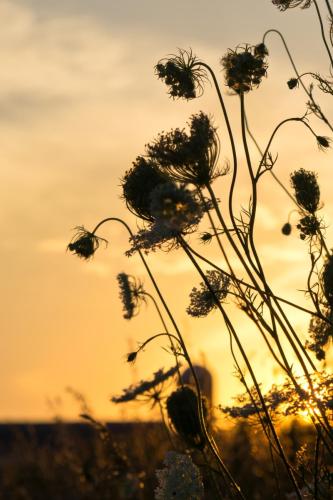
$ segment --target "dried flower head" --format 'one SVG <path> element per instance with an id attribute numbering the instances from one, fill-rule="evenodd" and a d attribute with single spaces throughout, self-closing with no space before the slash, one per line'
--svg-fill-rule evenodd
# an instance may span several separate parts
<path id="1" fill-rule="evenodd" d="M 200 289 L 193 288 L 190 294 L 190 304 L 186 310 L 188 314 L 194 317 L 204 317 L 217 306 L 216 300 L 223 301 L 226 297 L 228 293 L 230 285 L 230 278 L 223 272 L 215 270 L 211 270 L 206 273 L 206 277 L 214 293 L 214 294 L 208 289 L 205 283 L 200 283 Z"/>
<path id="2" fill-rule="evenodd" d="M 280 9 L 278 10 L 284 11 L 288 9 L 293 8 L 300 6 L 302 9 L 309 8 L 311 4 L 312 0 L 272 0 L 273 5 L 275 5 Z"/>
<path id="3" fill-rule="evenodd" d="M 161 369 L 154 373 L 154 376 L 152 380 L 145 381 L 141 381 L 136 385 L 132 385 L 127 388 L 123 390 L 123 394 L 119 396 L 112 396 L 111 401 L 115 403 L 119 403 L 131 401 L 136 400 L 140 396 L 147 396 L 147 398 L 154 398 L 155 394 L 160 392 L 164 382 L 176 374 L 178 370 L 178 366 L 171 367 L 171 368 L 165 372 Z"/>
<path id="4" fill-rule="evenodd" d="M 298 204 L 304 209 L 312 214 L 313 214 L 318 210 L 320 199 L 320 189 L 317 180 L 317 176 L 314 172 L 306 170 L 302 168 L 291 174 L 291 184 L 295 192 L 295 196 Z"/>
<path id="5" fill-rule="evenodd" d="M 291 90 L 299 86 L 299 82 L 298 78 L 292 78 L 288 80 L 287 84 L 290 90 L 291 88 Z"/>
<path id="6" fill-rule="evenodd" d="M 287 236 L 291 234 L 292 228 L 291 224 L 288 222 L 287 222 L 282 226 L 281 230 L 282 234 L 286 235 Z"/>
<path id="7" fill-rule="evenodd" d="M 190 455 L 181 454 L 170 450 L 166 455 L 164 462 L 165 468 L 156 471 L 158 485 L 155 491 L 155 500 L 168 500 L 175 498 L 178 500 L 202 500 L 204 497 L 204 488 L 199 469 L 193 462 Z"/>
<path id="8" fill-rule="evenodd" d="M 195 193 L 187 189 L 183 186 L 178 186 L 170 182 L 156 187 L 151 194 L 150 212 L 152 216 L 153 220 L 146 229 L 142 229 L 130 239 L 132 247 L 127 253 L 128 256 L 132 255 L 135 251 L 140 250 L 149 251 L 164 247 L 168 250 L 172 248 L 177 247 L 179 243 L 178 237 L 194 232 L 204 213 L 204 210 Z"/>
<path id="9" fill-rule="evenodd" d="M 189 386 L 184 386 L 180 387 L 169 396 L 166 402 L 168 416 L 175 430 L 186 443 L 189 446 L 200 449 L 204 448 L 205 441 L 200 421 L 198 409 L 198 398 L 196 392 Z M 204 417 L 207 418 L 207 404 L 206 399 L 202 398 Z"/>
<path id="10" fill-rule="evenodd" d="M 168 58 L 162 59 L 155 67 L 155 72 L 159 79 L 163 80 L 169 88 L 169 95 L 173 98 L 184 98 L 188 100 L 198 97 L 203 94 L 203 85 L 207 77 L 205 69 L 200 66 L 200 62 L 195 55 L 193 55 L 192 50 L 187 51 L 183 49 L 179 49 L 178 55 L 172 55 Z"/>
<path id="11" fill-rule="evenodd" d="M 77 255 L 81 258 L 87 260 L 93 256 L 95 252 L 99 247 L 101 240 L 107 245 L 108 244 L 107 240 L 97 236 L 95 234 L 88 231 L 82 226 L 78 226 L 74 229 L 77 231 L 72 240 L 68 245 L 67 249 Z"/>
<path id="12" fill-rule="evenodd" d="M 146 221 L 150 221 L 153 219 L 150 213 L 150 192 L 158 185 L 168 181 L 166 174 L 162 173 L 153 160 L 138 156 L 133 164 L 133 167 L 127 172 L 122 180 L 123 197 L 129 210 L 135 215 Z"/>
<path id="13" fill-rule="evenodd" d="M 330 307 L 333 308 L 333 254 L 331 254 L 326 260 L 321 275 L 321 282 L 324 295 Z"/>
<path id="14" fill-rule="evenodd" d="M 268 52 L 262 48 L 263 43 L 256 46 L 251 46 L 247 44 L 244 46 L 240 46 L 233 50 L 229 49 L 226 55 L 220 60 L 225 73 L 226 85 L 238 94 L 250 91 L 261 83 L 261 79 L 267 74 L 267 69 L 268 65 L 265 59 Z"/>
<path id="15" fill-rule="evenodd" d="M 117 278 L 120 289 L 120 297 L 123 304 L 123 309 L 124 313 L 123 317 L 126 319 L 130 319 L 137 314 L 138 314 L 139 310 L 140 302 L 144 301 L 145 297 L 143 288 L 143 284 L 132 276 L 125 273 L 118 273 Z"/>
<path id="16" fill-rule="evenodd" d="M 174 180 L 184 183 L 192 183 L 198 186 L 205 186 L 222 173 L 216 169 L 220 149 L 220 145 L 216 130 L 208 116 L 205 113 L 201 112 L 192 116 L 189 123 L 190 133 L 186 133 L 185 130 L 175 129 L 168 133 L 163 133 L 159 135 L 155 142 L 146 146 L 149 157 L 159 165 L 161 170 L 166 173 Z"/>

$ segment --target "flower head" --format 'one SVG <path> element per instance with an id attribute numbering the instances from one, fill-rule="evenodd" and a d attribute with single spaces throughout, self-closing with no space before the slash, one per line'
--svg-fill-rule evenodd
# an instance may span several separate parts
<path id="1" fill-rule="evenodd" d="M 74 236 L 71 242 L 68 244 L 67 249 L 77 255 L 81 258 L 87 260 L 93 256 L 95 252 L 99 247 L 101 240 L 107 245 L 107 241 L 86 230 L 83 226 L 78 226 L 75 228 L 77 232 Z"/>
<path id="2" fill-rule="evenodd" d="M 184 98 L 188 100 L 198 97 L 203 93 L 203 83 L 207 78 L 205 70 L 200 66 L 200 62 L 191 50 L 187 51 L 180 48 L 177 55 L 172 55 L 168 58 L 162 59 L 155 67 L 155 72 L 159 79 L 163 80 L 169 88 L 169 95 L 173 98 Z"/>
<path id="3" fill-rule="evenodd" d="M 152 219 L 147 228 L 141 230 L 131 238 L 132 248 L 126 253 L 131 256 L 135 251 L 140 250 L 149 251 L 157 248 L 161 248 L 166 244 L 168 249 L 178 246 L 178 237 L 194 232 L 204 213 L 204 210 L 195 193 L 183 187 L 170 182 L 156 187 L 151 194 L 150 212 Z"/>
<path id="4" fill-rule="evenodd" d="M 189 446 L 196 448 L 203 449 L 205 441 L 201 426 L 198 410 L 198 398 L 196 392 L 189 386 L 184 386 L 180 387 L 169 396 L 166 403 L 167 410 L 169 418 L 174 428 Z M 202 397 L 203 408 L 205 418 L 207 415 L 207 401 Z"/>
<path id="5" fill-rule="evenodd" d="M 143 396 L 145 395 L 149 397 L 154 396 L 158 391 L 159 393 L 164 382 L 173 376 L 178 370 L 178 366 L 172 367 L 165 372 L 161 369 L 154 373 L 153 379 L 146 381 L 141 381 L 136 385 L 132 385 L 127 388 L 123 390 L 123 394 L 119 396 L 112 396 L 111 401 L 115 403 L 119 403 L 131 401 L 136 400 L 139 396 Z"/>
<path id="6" fill-rule="evenodd" d="M 118 273 L 117 278 L 120 289 L 120 297 L 122 301 L 124 313 L 123 317 L 126 319 L 130 319 L 138 313 L 139 305 L 141 301 L 145 299 L 143 292 L 143 286 L 141 282 L 136 280 L 135 278 L 125 273 Z"/>
<path id="7" fill-rule="evenodd" d="M 295 196 L 298 204 L 309 213 L 314 214 L 318 210 L 320 199 L 320 189 L 317 180 L 317 176 L 314 172 L 306 170 L 302 168 L 291 174 L 291 184 L 295 192 Z"/>
<path id="8" fill-rule="evenodd" d="M 229 49 L 226 55 L 222 57 L 221 62 L 223 68 L 225 72 L 226 85 L 238 94 L 250 91 L 251 90 L 259 85 L 263 76 L 266 76 L 268 64 L 265 59 L 268 52 L 262 48 L 263 44 L 253 46 L 247 45 L 238 47 L 234 50 Z"/>
<path id="9" fill-rule="evenodd" d="M 137 216 L 146 221 L 151 221 L 152 217 L 150 213 L 150 192 L 158 185 L 168 181 L 167 177 L 161 171 L 153 160 L 139 156 L 133 163 L 133 167 L 127 172 L 122 180 L 123 197 L 129 210 Z"/>
<path id="10" fill-rule="evenodd" d="M 193 462 L 190 455 L 181 454 L 173 451 L 168 451 L 164 462 L 165 468 L 156 471 L 156 475 L 158 480 L 158 485 L 155 491 L 155 500 L 169 500 L 173 498 L 177 498 L 177 500 L 202 500 L 204 497 L 204 488 L 199 469 Z"/>
<path id="11" fill-rule="evenodd" d="M 293 8 L 300 6 L 301 6 L 302 9 L 309 8 L 311 4 L 312 0 L 272 0 L 272 3 L 277 6 L 279 10 L 284 11 L 288 9 Z"/>
<path id="12" fill-rule="evenodd" d="M 154 143 L 146 145 L 148 156 L 159 165 L 160 170 L 167 173 L 172 179 L 184 183 L 192 183 L 198 186 L 204 186 L 222 173 L 216 170 L 216 166 L 219 155 L 220 146 L 218 137 L 215 128 L 212 124 L 210 119 L 205 113 L 201 112 L 192 116 L 189 124 L 190 130 L 189 135 L 185 130 L 175 129 L 168 133 L 161 133 Z"/>
<path id="13" fill-rule="evenodd" d="M 217 306 L 216 300 L 221 301 L 225 299 L 228 293 L 230 283 L 230 279 L 227 275 L 220 271 L 215 270 L 211 270 L 206 273 L 206 277 L 214 293 L 214 294 L 208 289 L 205 283 L 201 282 L 199 291 L 195 286 L 190 293 L 190 304 L 187 309 L 188 314 L 194 317 L 204 317 Z"/>

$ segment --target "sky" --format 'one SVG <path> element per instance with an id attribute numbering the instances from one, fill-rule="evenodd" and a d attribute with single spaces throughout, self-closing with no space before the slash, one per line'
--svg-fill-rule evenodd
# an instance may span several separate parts
<path id="1" fill-rule="evenodd" d="M 195 0 L 160 2 L 153 1 L 67 0 L 0 0 L 0 70 L 1 226 L 1 323 L 0 377 L 3 382 L 0 394 L 0 420 L 48 420 L 58 415 L 70 419 L 78 418 L 78 406 L 66 389 L 70 387 L 84 394 L 96 416 L 107 419 L 132 418 L 151 418 L 153 414 L 141 405 L 119 407 L 110 403 L 110 397 L 137 380 L 150 377 L 158 368 L 172 366 L 172 358 L 157 344 L 146 349 L 133 368 L 124 363 L 127 352 L 162 328 L 151 306 L 143 307 L 139 316 L 130 321 L 123 320 L 116 279 L 117 274 L 124 271 L 143 280 L 148 291 L 153 292 L 137 257 L 127 258 L 128 238 L 119 224 L 108 224 L 99 234 L 110 242 L 107 248 L 101 248 L 92 261 L 84 262 L 65 252 L 75 226 L 82 225 L 91 230 L 99 220 L 109 216 L 121 217 L 135 229 L 137 223 L 125 209 L 121 196 L 120 180 L 137 156 L 144 153 L 144 146 L 163 130 L 185 126 L 191 115 L 201 110 L 211 115 L 219 129 L 221 140 L 221 164 L 232 157 L 214 88 L 208 83 L 202 97 L 189 102 L 169 100 L 165 86 L 154 76 L 154 66 L 158 60 L 182 48 L 191 48 L 198 57 L 212 66 L 220 82 L 235 132 L 239 139 L 239 103 L 225 87 L 219 61 L 227 49 L 243 43 L 258 44 L 266 30 L 274 28 L 283 31 L 301 71 L 317 71 L 327 74 L 328 63 L 320 41 L 318 24 L 313 11 L 296 9 L 281 13 L 267 0 L 212 1 L 208 3 Z M 185 313 L 190 289 L 200 281 L 180 250 L 173 253 L 157 253 L 149 257 L 152 268 L 181 327 L 194 363 L 205 363 L 214 375 L 216 403 L 228 404 L 240 388 L 236 381 L 225 328 L 217 313 L 205 319 L 192 319 Z M 293 206 L 267 175 L 262 184 L 257 233 L 258 247 L 274 289 L 302 304 L 307 266 L 307 248 L 295 233 L 288 239 L 282 236 L 280 230 Z M 304 114 L 306 98 L 300 90 L 289 91 L 285 82 L 294 74 L 276 34 L 266 38 L 270 54 L 268 77 L 247 99 L 248 119 L 259 143 L 265 145 L 275 125 L 284 118 Z M 313 138 L 299 124 L 285 126 L 274 143 L 274 152 L 279 152 L 277 167 L 280 178 L 288 185 L 290 172 L 301 167 L 317 171 L 324 205 L 325 224 L 332 224 L 331 152 L 321 153 Z M 270 384 L 274 368 L 256 333 L 239 312 L 229 307 L 263 383 Z M 246 203 L 249 185 L 242 175 L 236 196 L 240 205 Z M 301 335 L 306 335 L 307 317 L 294 313 L 294 321 Z M 316 119 L 311 120 L 318 134 L 329 135 L 324 126 Z M 216 185 L 217 194 L 222 200 L 226 189 L 221 180 Z M 328 114 L 333 111 L 330 101 L 319 96 Z M 217 253 L 205 247 L 208 254 L 218 259 Z M 327 228 L 328 241 L 332 241 L 332 230 Z M 240 148 L 240 161 L 245 162 Z"/>

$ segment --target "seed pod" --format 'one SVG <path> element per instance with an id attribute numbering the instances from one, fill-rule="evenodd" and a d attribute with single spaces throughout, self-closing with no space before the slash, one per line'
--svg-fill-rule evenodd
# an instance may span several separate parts
<path id="1" fill-rule="evenodd" d="M 168 398 L 166 403 L 168 415 L 174 428 L 189 446 L 200 449 L 204 449 L 205 440 L 201 426 L 198 410 L 198 399 L 196 394 L 192 388 L 188 386 L 182 386 L 171 394 Z M 204 416 L 207 417 L 207 405 L 206 400 L 202 398 Z"/>

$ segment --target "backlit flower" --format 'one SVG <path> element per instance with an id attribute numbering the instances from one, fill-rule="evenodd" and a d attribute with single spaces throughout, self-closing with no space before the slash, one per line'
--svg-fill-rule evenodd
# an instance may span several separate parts
<path id="1" fill-rule="evenodd" d="M 78 226 L 75 228 L 77 232 L 74 236 L 71 242 L 68 244 L 67 249 L 77 255 L 81 258 L 87 260 L 93 256 L 95 252 L 99 247 L 101 240 L 107 245 L 107 241 L 86 230 L 83 226 Z"/>
<path id="2" fill-rule="evenodd" d="M 161 171 L 165 172 L 172 178 L 177 181 L 184 183 L 192 183 L 198 186 L 202 186 L 206 185 L 222 173 L 217 171 L 217 163 L 219 155 L 220 145 L 216 130 L 208 116 L 205 113 L 201 112 L 192 116 L 189 124 L 190 130 L 189 135 L 185 130 L 175 129 L 167 133 L 161 133 L 154 142 L 146 146 L 147 150 L 148 156 L 159 165 Z"/>
<path id="3" fill-rule="evenodd" d="M 190 455 L 181 454 L 170 450 L 166 455 L 164 462 L 165 468 L 156 471 L 156 475 L 158 480 L 158 485 L 155 491 L 155 500 L 170 500 L 174 498 L 178 500 L 202 500 L 204 497 L 204 488 L 199 469 L 193 462 Z"/>
<path id="4" fill-rule="evenodd" d="M 144 301 L 145 297 L 143 293 L 143 286 L 141 282 L 136 280 L 135 278 L 125 273 L 118 273 L 117 278 L 120 289 L 120 297 L 123 304 L 124 315 L 122 316 L 126 319 L 130 319 L 138 313 L 139 306 L 141 301 Z"/>
<path id="5" fill-rule="evenodd" d="M 178 370 L 178 366 L 176 366 L 171 368 L 165 372 L 161 369 L 154 373 L 153 379 L 145 381 L 141 381 L 136 385 L 132 385 L 122 391 L 124 393 L 119 396 L 113 396 L 111 399 L 112 402 L 117 403 L 121 403 L 136 400 L 140 396 L 148 396 L 154 397 L 155 394 L 161 390 L 161 385 L 167 380 L 176 374 Z"/>
<path id="6" fill-rule="evenodd" d="M 190 304 L 186 310 L 188 314 L 194 317 L 204 317 L 217 306 L 217 301 L 221 301 L 225 299 L 228 293 L 230 283 L 230 279 L 227 275 L 220 271 L 215 270 L 211 270 L 206 273 L 206 277 L 214 293 L 209 290 L 204 282 L 200 283 L 200 289 L 193 288 L 190 294 Z"/>
<path id="7" fill-rule="evenodd" d="M 226 55 L 222 57 L 221 62 L 223 68 L 225 72 L 225 77 L 226 85 L 237 93 L 242 93 L 247 92 L 258 86 L 260 84 L 261 80 L 267 73 L 267 69 L 268 65 L 265 59 L 268 52 L 263 49 L 261 44 L 257 46 L 251 46 L 247 44 L 244 46 L 240 46 L 233 50 L 229 49 Z"/>
<path id="8" fill-rule="evenodd" d="M 196 56 L 194 56 L 191 50 L 187 51 L 179 48 L 179 53 L 176 55 L 172 55 L 168 58 L 162 59 L 155 67 L 155 72 L 159 79 L 163 80 L 169 88 L 169 95 L 173 98 L 184 98 L 188 100 L 200 96 L 203 92 L 203 83 L 207 78 L 206 71 L 200 65 L 199 61 Z"/>
<path id="9" fill-rule="evenodd" d="M 198 398 L 196 393 L 190 386 L 181 386 L 168 397 L 166 404 L 168 416 L 175 430 L 189 446 L 201 449 L 204 447 L 205 440 L 202 429 L 198 409 Z M 207 405 L 206 400 L 202 398 L 204 417 L 207 417 Z"/>
<path id="10" fill-rule="evenodd" d="M 195 193 L 182 186 L 178 186 L 173 183 L 165 183 L 155 188 L 151 194 L 150 212 L 152 217 L 152 222 L 149 223 L 147 228 L 140 230 L 130 239 L 132 247 L 127 253 L 128 256 L 139 250 L 147 251 L 161 248 L 166 244 L 168 250 L 179 245 L 178 237 L 194 232 L 204 213 L 203 207 L 197 198 Z"/>

